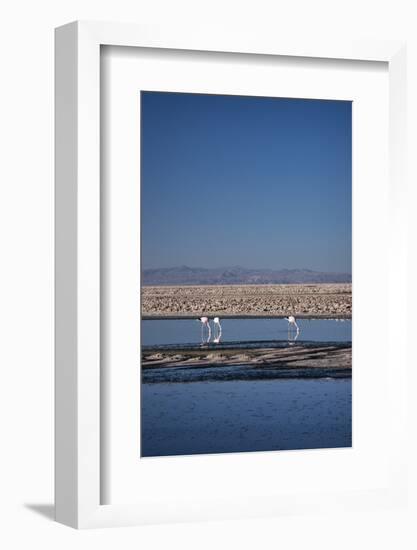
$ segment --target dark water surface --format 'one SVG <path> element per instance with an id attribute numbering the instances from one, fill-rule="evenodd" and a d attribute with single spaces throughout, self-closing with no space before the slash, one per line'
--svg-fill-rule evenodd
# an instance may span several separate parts
<path id="1" fill-rule="evenodd" d="M 191 454 L 345 447 L 352 445 L 352 386 L 350 377 L 340 378 L 252 379 L 240 379 L 242 369 L 249 369 L 249 365 L 236 366 L 204 368 L 204 382 L 198 368 L 161 368 L 143 372 L 141 391 L 141 437 L 143 457 Z M 288 339 L 287 321 L 280 319 L 225 319 L 222 324 L 225 347 L 230 342 L 239 342 L 243 348 L 249 342 L 273 342 L 283 346 Z M 142 322 L 142 346 L 198 344 L 201 337 L 198 322 L 191 320 L 157 320 Z M 300 320 L 299 345 L 303 340 L 314 342 L 351 342 L 351 322 L 330 320 Z M 219 379 L 220 369 L 224 369 L 225 379 Z"/>
<path id="2" fill-rule="evenodd" d="M 296 380 L 204 382 L 182 384 L 144 384 L 142 388 L 142 456 L 158 456 L 209 453 L 346 447 L 351 446 L 351 379 L 315 379 L 311 380 L 298 379 Z"/>

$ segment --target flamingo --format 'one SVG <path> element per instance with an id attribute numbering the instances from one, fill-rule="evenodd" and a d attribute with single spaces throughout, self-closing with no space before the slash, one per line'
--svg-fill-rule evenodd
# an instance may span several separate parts
<path id="1" fill-rule="evenodd" d="M 300 333 L 300 330 L 299 332 L 298 328 L 296 332 L 292 332 L 288 331 L 288 337 L 289 345 L 292 346 L 298 338 Z"/>
<path id="2" fill-rule="evenodd" d="M 221 326 L 219 317 L 215 317 L 213 320 L 213 322 L 215 326 L 215 337 L 213 340 L 214 343 L 219 343 L 221 339 L 222 333 L 222 328 Z"/>
<path id="3" fill-rule="evenodd" d="M 211 328 L 210 326 L 208 317 L 204 316 L 198 319 L 198 320 L 201 324 L 201 339 L 203 344 L 204 342 L 204 327 L 205 325 L 208 329 L 208 337 L 206 341 L 208 344 L 211 338 Z"/>
<path id="4" fill-rule="evenodd" d="M 290 329 L 290 326 L 293 325 L 298 333 L 299 332 L 299 328 L 296 322 L 296 320 L 294 316 L 290 315 L 290 316 L 285 318 L 288 322 L 288 329 Z"/>

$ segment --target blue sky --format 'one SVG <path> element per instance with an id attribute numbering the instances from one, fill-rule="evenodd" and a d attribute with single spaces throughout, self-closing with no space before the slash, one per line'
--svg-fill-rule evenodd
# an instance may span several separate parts
<path id="1" fill-rule="evenodd" d="M 351 102 L 148 92 L 141 92 L 142 268 L 180 266 L 211 267 L 240 266 L 250 268 L 304 268 L 322 271 L 351 272 Z"/>

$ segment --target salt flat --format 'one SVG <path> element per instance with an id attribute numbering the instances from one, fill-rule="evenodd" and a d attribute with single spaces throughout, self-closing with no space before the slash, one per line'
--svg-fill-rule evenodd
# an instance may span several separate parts
<path id="1" fill-rule="evenodd" d="M 142 353 L 142 374 L 144 382 L 177 381 L 183 381 L 183 377 L 188 375 L 186 371 L 192 369 L 194 379 L 199 376 L 203 379 L 254 379 L 297 378 L 350 377 L 352 365 L 351 354 L 352 349 L 350 343 L 340 344 L 331 344 L 318 343 L 288 345 L 284 347 L 261 346 L 249 348 L 233 347 L 217 349 L 211 345 L 191 348 L 148 349 Z M 224 367 L 236 367 L 233 371 Z M 168 373 L 173 367 L 173 374 Z M 157 374 L 152 373 L 156 368 Z"/>
<path id="2" fill-rule="evenodd" d="M 295 315 L 296 317 L 307 318 L 351 318 L 352 312 L 352 285 L 347 283 L 332 284 L 288 284 L 266 285 L 218 285 L 196 286 L 142 286 L 142 317 L 147 318 L 156 318 L 195 317 L 204 315 L 226 317 L 266 317 Z"/>

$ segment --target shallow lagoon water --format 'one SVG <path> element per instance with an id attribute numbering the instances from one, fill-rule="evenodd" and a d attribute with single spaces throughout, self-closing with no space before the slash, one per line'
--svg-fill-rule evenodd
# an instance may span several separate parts
<path id="1" fill-rule="evenodd" d="M 347 447 L 352 445 L 352 389 L 351 378 L 233 380 L 233 368 L 237 379 L 242 366 L 229 367 L 228 379 L 224 381 L 208 376 L 205 381 L 195 381 L 195 369 L 182 369 L 181 376 L 164 375 L 164 368 L 153 372 L 153 383 L 146 383 L 147 374 L 142 378 L 141 401 L 141 437 L 143 457 L 177 455 Z M 287 322 L 282 319 L 224 319 L 222 323 L 224 339 L 222 343 L 237 342 L 244 347 L 247 342 L 284 342 L 288 340 Z M 157 320 L 142 322 L 142 346 L 198 344 L 201 340 L 200 326 L 193 320 Z M 351 342 L 351 321 L 319 320 L 299 320 L 300 332 L 298 343 L 303 341 L 326 342 Z"/>
<path id="2" fill-rule="evenodd" d="M 209 453 L 220 453 L 344 447 L 350 447 L 352 443 L 351 432 L 351 379 L 319 379 L 309 380 L 298 380 L 199 382 L 184 384 L 144 384 L 142 388 L 142 456 L 158 456 Z"/>
<path id="3" fill-rule="evenodd" d="M 180 344 L 195 344 L 201 342 L 201 330 L 200 323 L 192 319 L 143 320 L 141 326 L 142 346 L 150 346 Z M 222 342 L 257 341 L 288 341 L 288 322 L 284 319 L 222 319 L 221 323 L 222 327 Z M 330 342 L 351 342 L 352 325 L 351 320 L 297 319 L 300 330 L 298 341 Z"/>

